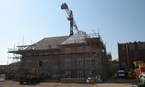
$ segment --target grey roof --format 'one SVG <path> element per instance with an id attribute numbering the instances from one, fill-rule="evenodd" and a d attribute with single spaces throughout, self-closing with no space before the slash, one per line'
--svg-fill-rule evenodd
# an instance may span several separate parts
<path id="1" fill-rule="evenodd" d="M 76 44 L 81 43 L 86 43 L 85 38 L 89 38 L 91 37 L 87 34 L 85 33 L 87 32 L 79 31 L 72 36 L 63 42 L 62 41 L 61 45 L 70 44 L 75 44 L 78 43 Z"/>
<path id="2" fill-rule="evenodd" d="M 84 43 L 86 43 L 85 39 L 88 38 L 90 38 L 90 36 L 85 33 L 87 32 L 79 31 L 72 36 L 66 36 L 52 37 L 48 37 L 41 40 L 36 43 L 33 44 L 27 47 L 26 50 L 44 50 L 53 49 L 57 49 L 59 45 L 75 44 Z"/>
<path id="3" fill-rule="evenodd" d="M 27 50 L 31 49 L 36 50 L 41 50 L 54 49 L 58 48 L 58 45 L 63 42 L 71 36 L 60 36 L 58 37 L 51 37 L 45 38 L 32 45 L 27 48 Z"/>

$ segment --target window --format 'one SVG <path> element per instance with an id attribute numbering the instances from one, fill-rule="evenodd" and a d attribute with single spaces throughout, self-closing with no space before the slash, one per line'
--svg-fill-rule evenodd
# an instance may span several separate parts
<path id="1" fill-rule="evenodd" d="M 119 44 L 118 47 L 119 51 L 125 51 L 126 49 L 126 44 Z"/>
<path id="2" fill-rule="evenodd" d="M 65 71 L 65 75 L 67 78 L 71 78 L 71 71 Z"/>
<path id="3" fill-rule="evenodd" d="M 53 72 L 54 74 L 58 74 L 59 72 L 59 67 L 56 65 L 54 65 L 53 68 Z"/>
<path id="4" fill-rule="evenodd" d="M 145 49 L 145 43 L 141 43 L 141 42 L 137 44 L 139 50 L 140 49 Z"/>
<path id="5" fill-rule="evenodd" d="M 43 55 L 49 55 L 49 52 L 44 52 Z"/>
<path id="6" fill-rule="evenodd" d="M 78 67 L 83 67 L 83 59 L 81 58 L 79 58 L 77 62 Z"/>
<path id="7" fill-rule="evenodd" d="M 48 68 L 49 62 L 50 61 L 46 60 L 43 62 L 43 67 L 46 68 Z"/>
<path id="8" fill-rule="evenodd" d="M 66 48 L 66 53 L 70 53 L 71 52 L 70 48 Z"/>
<path id="9" fill-rule="evenodd" d="M 71 59 L 65 59 L 65 66 L 67 67 L 71 67 Z"/>
<path id="10" fill-rule="evenodd" d="M 41 61 L 39 61 L 39 67 L 42 67 L 43 66 L 43 62 Z"/>
<path id="11" fill-rule="evenodd" d="M 83 78 L 83 73 L 84 75 L 83 71 L 78 71 L 78 78 Z"/>
<path id="12" fill-rule="evenodd" d="M 39 67 L 48 68 L 49 61 L 47 60 L 45 60 L 41 61 L 40 59 L 39 63 Z"/>
<path id="13" fill-rule="evenodd" d="M 83 52 L 83 47 L 78 47 L 78 52 Z"/>
<path id="14" fill-rule="evenodd" d="M 90 67 L 92 63 L 91 61 L 92 60 L 88 58 L 87 60 L 86 58 L 86 65 L 85 63 L 86 67 Z"/>
<path id="15" fill-rule="evenodd" d="M 32 67 L 32 61 L 28 61 L 25 66 L 26 69 L 31 69 Z"/>
<path id="16" fill-rule="evenodd" d="M 85 49 L 86 52 L 90 52 L 92 50 L 90 46 L 86 46 Z"/>
<path id="17" fill-rule="evenodd" d="M 135 45 L 133 44 L 129 44 L 129 50 L 135 50 Z"/>
<path id="18" fill-rule="evenodd" d="M 125 52 L 126 46 L 126 44 L 122 44 L 121 48 L 123 52 L 124 50 Z"/>

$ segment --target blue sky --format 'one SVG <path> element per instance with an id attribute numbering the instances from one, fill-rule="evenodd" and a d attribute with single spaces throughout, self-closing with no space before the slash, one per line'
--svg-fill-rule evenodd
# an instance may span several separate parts
<path id="1" fill-rule="evenodd" d="M 74 17 L 80 31 L 81 30 L 85 31 L 88 33 L 92 33 L 92 29 L 97 33 L 99 28 L 99 30 L 100 34 L 104 42 L 106 42 L 107 51 L 112 53 L 113 59 L 118 58 L 117 42 L 123 43 L 124 42 L 145 41 L 145 0 L 0 0 L 0 36 L 1 34 L 0 42 L 1 40 L 0 47 L 0 64 L 7 64 L 7 59 L 8 53 L 7 55 L 8 48 L 12 48 L 17 45 L 22 45 L 23 43 L 23 36 L 24 38 L 24 44 L 29 44 L 34 43 L 40 40 L 45 37 L 62 36 L 69 35 L 69 23 L 66 19 L 67 15 L 64 11 L 60 9 L 61 4 L 65 2 L 68 4 L 69 8 L 73 11 Z"/>

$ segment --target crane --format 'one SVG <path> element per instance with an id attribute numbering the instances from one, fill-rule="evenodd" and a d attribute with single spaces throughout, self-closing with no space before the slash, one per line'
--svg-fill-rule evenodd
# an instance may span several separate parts
<path id="1" fill-rule="evenodd" d="M 67 20 L 68 19 L 69 22 L 70 20 L 70 36 L 74 34 L 73 29 L 74 26 L 76 28 L 74 29 L 78 32 L 79 31 L 76 23 L 74 20 L 73 14 L 72 10 L 69 9 L 67 4 L 66 3 L 62 3 L 61 8 L 63 10 L 65 10 L 68 16 Z"/>

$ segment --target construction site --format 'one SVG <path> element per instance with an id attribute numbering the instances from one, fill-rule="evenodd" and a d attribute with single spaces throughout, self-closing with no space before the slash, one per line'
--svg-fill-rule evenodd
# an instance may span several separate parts
<path id="1" fill-rule="evenodd" d="M 61 8 L 60 6 L 61 10 L 67 11 L 66 12 L 68 17 L 67 18 L 70 24 L 70 31 L 69 35 L 48 37 L 43 38 L 37 42 L 33 43 L 29 45 L 19 45 L 11 49 L 8 49 L 8 62 L 10 58 L 14 61 L 12 63 L 6 66 L 0 66 L 0 71 L 1 77 L 6 77 L 6 79 L 10 80 L 14 80 L 18 81 L 20 85 L 25 84 L 32 84 L 32 83 L 36 84 L 42 82 L 40 85 L 45 87 L 46 85 L 58 87 L 59 86 L 65 87 L 70 86 L 83 87 L 82 83 L 89 87 L 123 87 L 121 86 L 129 87 L 134 83 L 138 82 L 138 78 L 140 78 L 142 74 L 142 72 L 136 73 L 136 76 L 134 73 L 135 69 L 139 69 L 141 67 L 139 66 L 144 67 L 144 60 L 137 59 L 133 58 L 132 60 L 129 60 L 129 47 L 124 47 L 123 51 L 123 45 L 125 44 L 118 44 L 119 63 L 117 62 L 116 61 L 115 68 L 114 67 L 112 63 L 112 57 L 111 53 L 107 52 L 106 45 L 103 41 L 101 37 L 99 32 L 97 33 L 93 32 L 91 34 L 79 29 L 74 19 L 72 9 L 71 11 L 66 3 L 62 3 Z M 15 83 L 15 87 L 19 84 L 12 81 L 6 81 L 6 83 L 2 82 L 0 83 L 3 85 Z M 122 79 L 115 80 L 119 77 L 119 74 L 121 78 L 123 77 L 123 81 Z M 135 52 L 130 56 L 134 58 L 133 54 L 137 51 L 133 51 Z M 106 84 L 98 84 L 100 83 L 106 82 Z M 118 68 L 121 72 L 117 72 Z M 130 73 L 132 74 L 128 74 L 128 71 L 132 72 Z M 137 81 L 133 79 L 137 77 Z M 126 83 L 124 84 L 117 84 L 119 83 Z M 118 74 L 115 76 L 116 72 Z M 126 76 L 124 78 L 122 75 Z M 64 84 L 66 83 L 71 83 L 69 84 Z M 50 83 L 45 83 L 45 82 L 49 82 Z M 110 85 L 111 86 L 106 86 L 106 85 Z M 132 66 L 134 63 L 134 67 Z M 98 83 L 97 85 L 94 83 Z M 115 84 L 111 84 L 114 83 L 115 81 Z M 143 56 L 144 58 L 144 53 Z M 109 79 L 110 81 L 107 80 Z M 56 82 L 58 83 L 53 83 Z M 74 84 L 77 83 L 79 84 Z M 94 84 L 96 85 L 91 85 Z M 122 73 L 123 70 L 123 74 Z"/>
<path id="2" fill-rule="evenodd" d="M 107 79 L 111 76 L 110 64 L 109 60 L 111 59 L 111 54 L 106 53 L 106 47 L 102 39 L 101 38 L 99 33 L 92 32 L 94 33 L 88 35 L 85 31 L 79 30 L 73 16 L 73 12 L 71 11 L 66 3 L 61 4 L 61 9 L 66 11 L 68 18 L 67 18 L 70 23 L 70 34 L 67 36 L 57 36 L 44 38 L 41 40 L 37 42 L 30 45 L 25 45 L 17 46 L 17 48 L 11 49 L 8 50 L 8 54 L 13 54 L 12 59 L 14 60 L 13 63 L 19 63 L 19 67 L 17 67 L 17 71 L 15 77 L 20 80 L 20 84 L 23 84 L 23 82 L 28 81 L 28 77 L 34 79 L 30 82 L 40 81 L 40 79 L 56 79 L 60 81 L 63 77 L 67 79 L 68 82 L 71 77 L 73 82 L 78 82 L 76 81 L 84 83 L 83 82 L 89 77 L 95 79 L 96 79 L 101 82 Z M 75 29 L 75 34 L 74 32 Z"/>

